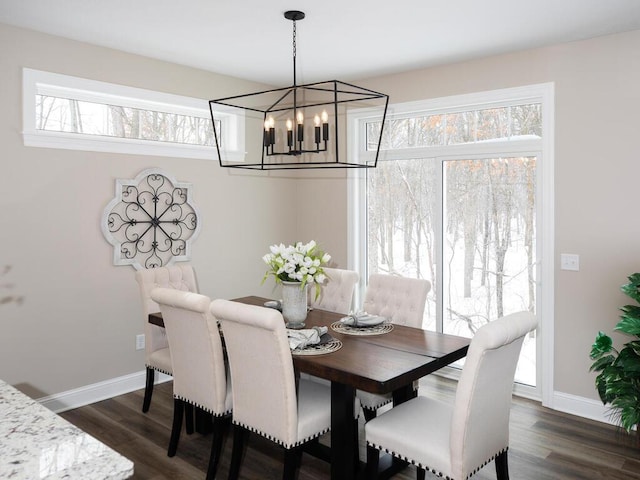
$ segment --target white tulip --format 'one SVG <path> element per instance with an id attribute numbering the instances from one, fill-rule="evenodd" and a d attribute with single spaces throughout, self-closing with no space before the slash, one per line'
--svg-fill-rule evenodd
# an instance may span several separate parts
<path id="1" fill-rule="evenodd" d="M 269 246 L 271 252 L 263 256 L 262 259 L 269 267 L 267 274 L 273 274 L 277 277 L 275 281 L 279 281 L 279 277 L 284 273 L 286 277 L 292 281 L 298 281 L 310 284 L 320 284 L 325 282 L 327 278 L 322 269 L 322 264 L 329 262 L 331 256 L 325 253 L 319 258 L 320 252 L 314 239 L 305 244 L 301 242 L 297 242 L 293 245 L 286 246 L 282 243 Z"/>

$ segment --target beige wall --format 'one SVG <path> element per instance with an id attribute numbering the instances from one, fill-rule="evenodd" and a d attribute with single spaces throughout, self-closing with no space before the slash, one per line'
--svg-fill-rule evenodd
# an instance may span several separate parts
<path id="1" fill-rule="evenodd" d="M 113 250 L 100 233 L 101 212 L 114 195 L 116 178 L 132 178 L 145 168 L 160 167 L 180 181 L 193 183 L 193 199 L 201 214 L 201 234 L 193 244 L 192 254 L 201 292 L 214 297 L 230 297 L 252 294 L 270 295 L 272 284 L 259 285 L 265 269 L 261 260 L 270 244 L 295 238 L 295 203 L 291 201 L 294 181 L 284 178 L 269 178 L 267 174 L 239 174 L 220 168 L 215 161 L 129 155 L 24 147 L 22 141 L 22 68 L 25 67 L 206 99 L 255 90 L 261 85 L 6 26 L 0 25 L 0 146 L 0 273 L 6 264 L 13 269 L 0 278 L 0 285 L 14 284 L 14 288 L 0 287 L 0 299 L 8 295 L 24 296 L 23 304 L 0 304 L 0 377 L 38 398 L 143 370 L 143 353 L 135 350 L 135 335 L 142 332 L 142 313 L 132 266 L 112 266 Z"/>
<path id="2" fill-rule="evenodd" d="M 0 25 L 0 103 L 4 109 L 0 121 L 0 266 L 12 265 L 12 272 L 0 278 L 0 284 L 14 283 L 13 293 L 25 296 L 24 305 L 0 304 L 0 377 L 36 396 L 52 394 L 141 370 L 143 353 L 134 351 L 134 335 L 142 331 L 138 299 L 132 268 L 111 266 L 111 248 L 101 235 L 99 223 L 103 208 L 113 196 L 115 178 L 132 178 L 144 168 L 159 167 L 194 185 L 194 200 L 201 210 L 203 229 L 192 250 L 201 291 L 212 296 L 228 297 L 250 293 L 270 295 L 271 285 L 259 286 L 264 269 L 260 261 L 269 243 L 315 239 L 334 256 L 337 266 L 347 265 L 347 188 L 344 172 L 303 172 L 295 182 L 281 174 L 228 172 L 210 161 L 70 151 L 23 147 L 21 136 L 21 67 L 26 67 L 207 99 L 255 89 L 256 84 Z M 640 107 L 640 31 L 355 82 L 389 94 L 393 103 L 545 82 L 556 83 L 555 204 L 555 390 L 596 399 L 588 354 L 597 329 L 610 331 L 617 321 L 619 307 L 627 300 L 618 290 L 628 274 L 640 270 L 640 225 L 633 210 L 640 162 L 635 141 Z M 561 252 L 580 254 L 580 272 L 560 271 L 557 260 Z"/>
<path id="3" fill-rule="evenodd" d="M 640 224 L 635 210 L 640 172 L 640 150 L 637 139 L 640 126 L 640 31 L 561 45 L 355 82 L 359 85 L 389 94 L 392 103 L 439 97 L 547 82 L 555 83 L 555 277 L 555 391 L 596 399 L 589 357 L 590 346 L 598 330 L 610 332 L 618 319 L 618 308 L 628 300 L 618 289 L 629 274 L 640 270 Z M 346 198 L 346 181 L 306 181 L 298 186 L 314 193 L 307 202 L 310 207 L 329 200 L 335 207 Z M 334 215 L 316 222 L 300 223 L 300 234 L 332 228 L 342 239 L 335 244 L 346 243 L 347 211 L 335 208 Z M 580 272 L 559 270 L 559 253 L 575 253 L 580 255 Z"/>

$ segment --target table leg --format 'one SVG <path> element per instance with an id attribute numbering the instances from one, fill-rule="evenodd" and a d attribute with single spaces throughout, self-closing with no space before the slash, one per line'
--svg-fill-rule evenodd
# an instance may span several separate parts
<path id="1" fill-rule="evenodd" d="M 393 402 L 394 406 L 398 405 L 417 396 L 417 391 L 413 389 L 413 384 L 409 384 L 394 391 L 393 394 Z"/>
<path id="2" fill-rule="evenodd" d="M 331 388 L 331 480 L 350 480 L 356 478 L 358 461 L 357 438 L 357 422 L 354 415 L 354 409 L 355 389 L 351 386 L 332 381 Z"/>

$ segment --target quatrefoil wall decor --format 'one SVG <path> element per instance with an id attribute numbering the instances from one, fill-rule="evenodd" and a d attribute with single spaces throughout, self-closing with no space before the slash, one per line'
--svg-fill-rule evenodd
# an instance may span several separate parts
<path id="1" fill-rule="evenodd" d="M 191 200 L 192 184 L 176 181 L 174 177 L 158 169 L 146 169 L 132 180 L 116 179 L 116 196 L 109 203 L 104 211 L 101 225 L 104 236 L 114 248 L 113 265 L 132 265 L 135 269 L 152 268 L 170 265 L 174 262 L 190 260 L 191 243 L 198 235 L 200 227 L 198 210 Z"/>

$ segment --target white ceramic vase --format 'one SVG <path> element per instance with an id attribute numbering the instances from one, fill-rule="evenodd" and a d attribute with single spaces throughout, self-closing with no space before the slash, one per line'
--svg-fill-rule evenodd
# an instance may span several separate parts
<path id="1" fill-rule="evenodd" d="M 287 323 L 285 327 L 292 329 L 302 329 L 305 325 L 304 321 L 307 315 L 307 288 L 301 288 L 301 282 L 292 282 L 282 281 L 282 314 Z"/>

